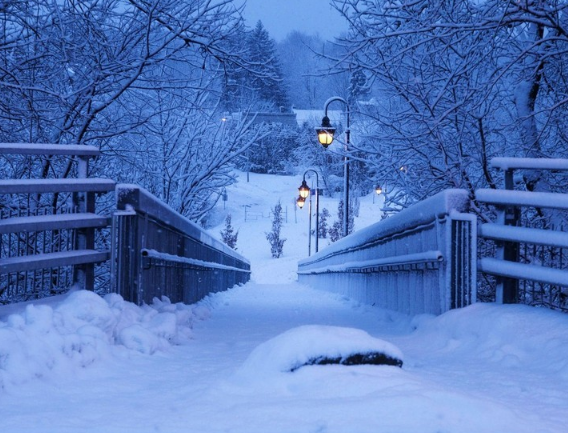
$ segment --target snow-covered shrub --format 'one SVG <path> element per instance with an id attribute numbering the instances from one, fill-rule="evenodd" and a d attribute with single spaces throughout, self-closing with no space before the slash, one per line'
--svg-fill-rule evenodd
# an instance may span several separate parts
<path id="1" fill-rule="evenodd" d="M 286 239 L 282 239 L 280 236 L 283 221 L 282 212 L 282 207 L 279 201 L 272 210 L 274 216 L 272 223 L 272 232 L 266 233 L 266 237 L 269 242 L 271 246 L 271 252 L 273 258 L 278 258 L 282 256 L 283 250 L 283 246 Z"/>
<path id="2" fill-rule="evenodd" d="M 326 239 L 328 234 L 329 228 L 327 222 L 327 220 L 330 216 L 330 212 L 326 209 L 328 208 L 323 208 L 319 216 L 318 232 L 318 237 L 324 239 Z"/>
<path id="3" fill-rule="evenodd" d="M 330 241 L 335 242 L 343 237 L 343 230 L 344 208 L 344 201 L 340 199 L 338 206 L 338 219 L 334 222 L 332 226 L 328 232 L 330 236 Z M 353 201 L 350 201 L 349 207 L 348 224 L 348 234 L 352 233 L 354 229 L 354 210 Z"/>
<path id="4" fill-rule="evenodd" d="M 235 250 L 237 249 L 236 247 L 238 236 L 238 231 L 234 233 L 234 228 L 232 227 L 231 220 L 231 214 L 228 214 L 225 220 L 225 228 L 220 232 L 222 239 L 223 243 L 224 243 L 231 248 Z"/>

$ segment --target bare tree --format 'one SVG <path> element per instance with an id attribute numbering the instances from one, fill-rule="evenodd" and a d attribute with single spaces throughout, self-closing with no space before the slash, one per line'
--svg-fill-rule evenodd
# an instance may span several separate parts
<path id="1" fill-rule="evenodd" d="M 201 218 L 209 203 L 230 180 L 228 173 L 230 163 L 248 147 L 253 137 L 247 137 L 247 123 L 238 124 L 234 135 L 223 134 L 218 106 L 220 82 L 228 65 L 248 66 L 239 51 L 232 49 L 231 40 L 242 25 L 240 11 L 228 0 L 212 2 L 208 0 L 25 0 L 1 2 L 0 7 L 0 141 L 94 144 L 113 157 L 93 167 L 99 172 L 129 181 L 136 180 L 193 219 Z M 66 177 L 72 165 L 56 166 L 48 159 L 42 166 L 42 176 Z M 23 167 L 14 176 L 24 175 Z"/>
<path id="2" fill-rule="evenodd" d="M 359 109 L 359 137 L 354 137 L 354 148 L 366 151 L 365 160 L 374 166 L 378 182 L 386 182 L 391 194 L 387 196 L 391 205 L 403 206 L 449 187 L 467 188 L 472 193 L 476 188 L 496 185 L 487 163 L 492 156 L 566 156 L 566 140 L 559 128 L 559 118 L 565 114 L 566 96 L 565 54 L 567 43 L 564 13 L 567 6 L 565 1 L 544 0 L 526 1 L 485 1 L 457 0 L 453 1 L 373 2 L 358 0 L 334 0 L 333 4 L 351 23 L 350 34 L 341 41 L 348 55 L 337 59 L 343 69 L 358 68 L 373 80 L 374 100 Z M 536 178 L 527 180 L 527 188 L 538 182 Z"/>

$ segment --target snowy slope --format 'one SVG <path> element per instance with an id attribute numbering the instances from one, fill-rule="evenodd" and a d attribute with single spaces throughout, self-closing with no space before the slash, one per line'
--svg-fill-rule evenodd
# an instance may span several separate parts
<path id="1" fill-rule="evenodd" d="M 281 176 L 250 173 L 248 183 L 246 173 L 239 173 L 237 182 L 227 189 L 227 203 L 219 202 L 217 206 L 217 215 L 214 219 L 216 227 L 209 230 L 211 235 L 220 238 L 219 232 L 224 228 L 224 219 L 227 214 L 231 214 L 233 227 L 239 231 L 237 250 L 252 262 L 252 279 L 259 283 L 270 283 L 296 281 L 297 261 L 308 256 L 308 238 L 309 216 L 307 203 L 301 211 L 296 205 L 298 189 L 302 182 L 302 176 Z M 282 231 L 282 237 L 286 239 L 283 257 L 277 260 L 271 259 L 270 246 L 264 234 L 271 231 L 272 217 L 271 210 L 279 200 L 286 216 Z M 361 198 L 359 217 L 355 217 L 355 230 L 360 229 L 380 220 L 383 198 L 370 195 Z M 336 219 L 339 196 L 334 197 L 320 196 L 320 212 L 326 207 L 332 216 L 327 220 L 330 227 Z M 320 239 L 319 244 L 320 251 L 331 243 L 328 239 Z M 315 230 L 315 198 L 312 206 L 312 230 Z M 309 186 L 315 188 L 315 177 L 305 176 Z M 315 240 L 312 236 L 311 253 L 315 254 Z"/>
<path id="2" fill-rule="evenodd" d="M 252 175 L 250 183 L 240 182 L 230 189 L 225 211 L 231 211 L 235 227 L 239 229 L 238 250 L 253 262 L 253 282 L 211 296 L 194 306 L 159 302 L 152 306 L 136 307 L 111 294 L 103 300 L 90 293 L 78 292 L 37 305 L 24 305 L 0 308 L 0 432 L 243 432 L 335 432 L 348 433 L 383 432 L 562 433 L 568 424 L 568 315 L 526 306 L 475 305 L 437 317 L 427 316 L 410 317 L 365 305 L 295 282 L 296 261 L 307 256 L 307 213 L 294 215 L 292 201 L 302 178 Z M 304 366 L 291 373 L 281 366 L 317 351 L 332 353 L 339 349 L 383 348 L 404 358 L 404 366 Z M 270 230 L 268 210 L 279 198 L 288 203 L 288 222 L 283 228 L 286 240 L 283 259 L 273 260 L 263 232 Z M 359 227 L 375 222 L 379 207 L 370 196 L 362 203 Z M 347 328 L 343 334 L 355 336 L 352 343 L 339 342 L 329 327 Z M 264 215 L 244 222 L 244 204 Z M 222 228 L 223 205 L 221 201 L 217 226 L 209 231 L 216 236 Z M 304 340 L 317 337 L 317 344 Z M 297 330 L 312 330 L 305 335 Z"/>

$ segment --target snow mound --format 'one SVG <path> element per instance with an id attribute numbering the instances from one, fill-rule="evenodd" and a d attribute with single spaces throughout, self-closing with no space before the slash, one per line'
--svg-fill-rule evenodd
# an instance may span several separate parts
<path id="1" fill-rule="evenodd" d="M 192 307 L 182 304 L 173 304 L 166 298 L 161 300 L 155 299 L 153 305 L 140 307 L 126 301 L 118 294 L 110 294 L 103 298 L 89 291 L 80 290 L 71 293 L 60 303 L 53 306 L 28 304 L 22 312 L 9 315 L 4 321 L 0 321 L 0 388 L 23 383 L 35 378 L 69 375 L 69 369 L 86 367 L 109 356 L 116 350 L 122 351 L 127 350 L 148 354 L 163 350 L 174 344 L 180 344 L 190 339 L 194 317 Z"/>
<path id="2" fill-rule="evenodd" d="M 403 356 L 401 351 L 391 343 L 373 337 L 363 330 L 351 328 L 317 325 L 306 325 L 291 329 L 257 346 L 251 353 L 240 369 L 240 375 L 253 377 L 268 376 L 281 373 L 292 372 L 306 365 L 339 363 L 347 365 L 352 365 L 359 361 L 370 364 L 377 364 L 381 359 L 390 365 L 402 365 Z"/>
<path id="3" fill-rule="evenodd" d="M 477 303 L 462 309 L 452 310 L 436 317 L 418 316 L 414 319 L 415 332 L 414 337 L 427 343 L 430 350 L 430 356 L 447 357 L 454 359 L 468 359 L 473 362 L 488 362 L 497 364 L 504 368 L 532 369 L 540 374 L 553 374 L 568 378 L 568 314 L 541 308 L 524 305 L 502 305 Z"/>

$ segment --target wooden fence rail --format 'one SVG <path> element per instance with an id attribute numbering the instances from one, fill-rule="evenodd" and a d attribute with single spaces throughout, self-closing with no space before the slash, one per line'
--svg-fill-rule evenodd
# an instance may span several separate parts
<path id="1" fill-rule="evenodd" d="M 39 296 L 43 291 L 52 294 L 66 284 L 76 284 L 92 290 L 94 286 L 94 265 L 110 259 L 110 250 L 100 251 L 95 249 L 95 230 L 110 226 L 110 217 L 96 214 L 95 198 L 97 194 L 113 191 L 116 184 L 111 180 L 88 178 L 89 159 L 99 155 L 99 149 L 89 146 L 0 143 L 0 155 L 38 155 L 50 161 L 54 158 L 65 158 L 76 161 L 76 178 L 0 179 L 0 204 L 0 301 L 5 302 L 8 297 L 19 300 Z M 40 198 L 48 195 L 53 198 L 42 203 Z M 26 209 L 22 212 L 18 203 L 26 203 Z"/>
<path id="2" fill-rule="evenodd" d="M 479 231 L 480 237 L 495 243 L 496 249 L 495 257 L 482 257 L 478 263 L 481 272 L 497 277 L 496 302 L 501 303 L 516 303 L 543 304 L 549 307 L 568 310 L 568 233 L 549 227 L 545 228 L 521 227 L 521 210 L 533 209 L 533 216 L 546 209 L 552 212 L 568 210 L 568 194 L 548 192 L 515 191 L 514 170 L 568 171 L 568 159 L 493 158 L 491 166 L 504 172 L 504 190 L 481 189 L 476 191 L 476 199 L 480 202 L 492 205 L 497 209 L 497 217 L 495 222 L 481 225 Z M 527 281 L 531 290 L 524 289 L 520 294 L 520 281 L 527 287 Z"/>

